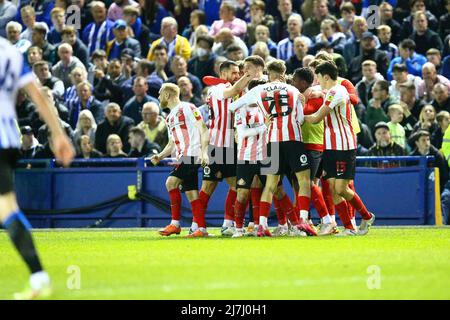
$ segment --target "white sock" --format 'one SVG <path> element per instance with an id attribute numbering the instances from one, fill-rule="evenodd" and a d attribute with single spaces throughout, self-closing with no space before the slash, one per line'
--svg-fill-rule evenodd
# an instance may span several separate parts
<path id="1" fill-rule="evenodd" d="M 351 221 L 352 224 L 354 229 L 356 230 L 356 219 L 354 218 L 352 218 Z"/>
<path id="2" fill-rule="evenodd" d="M 44 285 L 49 285 L 50 283 L 50 279 L 48 274 L 44 271 L 40 271 L 35 273 L 30 276 L 30 285 L 33 290 L 37 290 L 41 289 Z"/>
<path id="3" fill-rule="evenodd" d="M 233 222 L 234 221 L 230 220 L 225 219 L 223 223 L 222 227 L 231 227 L 233 226 Z"/>
<path id="4" fill-rule="evenodd" d="M 199 231 L 206 232 L 206 228 L 202 227 L 201 227 L 197 229 L 201 230 Z"/>
<path id="5" fill-rule="evenodd" d="M 254 227 L 254 229 L 258 229 L 259 228 L 259 224 L 255 224 Z"/>
<path id="6" fill-rule="evenodd" d="M 330 215 L 328 213 L 326 216 L 322 218 L 322 220 L 324 224 L 328 224 L 332 222 L 332 219 Z"/>
<path id="7" fill-rule="evenodd" d="M 307 223 L 308 219 L 308 211 L 306 210 L 300 210 L 300 218 L 304 221 L 302 222 Z"/>
<path id="8" fill-rule="evenodd" d="M 175 227 L 180 227 L 180 222 L 177 220 L 171 220 L 171 223 L 170 224 L 177 226 Z"/>
<path id="9" fill-rule="evenodd" d="M 334 224 L 335 222 L 336 224 L 335 215 L 335 214 L 331 215 L 330 214 L 331 220 Z"/>
<path id="10" fill-rule="evenodd" d="M 259 219 L 260 219 L 259 221 L 259 225 L 260 225 L 266 228 L 268 227 L 267 222 L 268 218 L 267 220 L 267 217 L 263 216 L 260 216 Z"/>
<path id="11" fill-rule="evenodd" d="M 277 225 L 281 228 L 285 228 L 283 229 L 287 228 L 287 223 L 286 223 L 282 225 L 281 224 Z"/>
<path id="12" fill-rule="evenodd" d="M 197 223 L 196 222 L 192 222 L 191 226 L 191 230 L 194 231 L 195 231 L 199 228 Z"/>
<path id="13" fill-rule="evenodd" d="M 236 231 L 240 232 L 244 232 L 244 229 L 242 228 L 236 228 Z"/>

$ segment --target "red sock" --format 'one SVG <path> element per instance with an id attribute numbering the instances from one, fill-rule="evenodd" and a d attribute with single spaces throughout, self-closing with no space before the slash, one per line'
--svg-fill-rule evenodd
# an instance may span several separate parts
<path id="1" fill-rule="evenodd" d="M 230 220 L 234 221 L 234 205 L 236 201 L 237 193 L 237 192 L 231 189 L 228 190 L 230 191 L 228 191 L 225 203 L 225 215 L 224 219 L 226 220 Z"/>
<path id="2" fill-rule="evenodd" d="M 311 188 L 311 197 L 313 204 L 317 211 L 320 217 L 321 218 L 326 217 L 324 216 L 328 215 L 328 210 L 325 202 L 324 197 L 320 189 L 317 185 L 313 185 Z"/>
<path id="3" fill-rule="evenodd" d="M 260 203 L 262 191 L 260 188 L 251 188 L 250 191 L 252 205 L 253 211 L 253 220 L 256 225 L 259 225 L 259 213 Z"/>
<path id="4" fill-rule="evenodd" d="M 210 199 L 210 195 L 209 195 L 203 191 L 200 191 L 199 194 L 199 199 L 201 200 L 203 207 L 204 205 L 205 211 L 208 205 L 208 203 Z"/>
<path id="5" fill-rule="evenodd" d="M 275 198 L 273 200 L 276 213 L 279 224 L 282 225 L 286 224 L 287 221 L 286 214 L 283 209 L 282 206 L 281 201 Z"/>
<path id="6" fill-rule="evenodd" d="M 295 225 L 299 224 L 300 218 L 300 211 L 298 205 L 298 203 L 297 202 L 295 206 L 293 206 L 293 210 L 294 210 L 293 214 L 289 219 L 293 225 Z"/>
<path id="7" fill-rule="evenodd" d="M 193 201 L 192 200 L 191 204 L 194 220 L 198 225 L 198 226 L 202 228 L 206 228 L 205 213 L 204 215 L 203 205 L 200 199 L 197 199 Z"/>
<path id="8" fill-rule="evenodd" d="M 331 193 L 330 188 L 328 181 L 322 178 L 321 177 L 322 191 L 322 192 L 327 209 L 327 210 L 330 215 L 334 215 L 335 213 L 335 207 Z"/>
<path id="9" fill-rule="evenodd" d="M 354 207 L 353 207 L 349 201 L 347 201 L 347 205 L 349 209 L 350 216 L 352 219 L 355 218 L 356 215 L 356 211 Z M 356 193 L 353 182 L 350 182 L 349 185 L 348 185 L 351 190 Z"/>
<path id="10" fill-rule="evenodd" d="M 352 224 L 347 205 L 347 203 L 345 200 L 335 205 L 336 210 L 339 216 L 339 217 L 343 224 L 346 229 L 350 229 L 354 230 L 354 228 Z"/>
<path id="11" fill-rule="evenodd" d="M 281 199 L 279 200 L 282 210 L 285 214 L 291 223 L 291 224 L 296 225 L 298 224 L 298 218 L 295 211 L 294 207 L 289 197 L 288 197 L 286 193 L 285 196 Z"/>
<path id="12" fill-rule="evenodd" d="M 349 202 L 353 208 L 357 210 L 360 213 L 364 220 L 368 220 L 372 218 L 372 215 L 370 214 L 360 198 L 357 193 L 354 193 L 354 196 Z"/>
<path id="13" fill-rule="evenodd" d="M 236 224 L 236 228 L 243 228 L 244 221 L 244 217 L 247 205 L 248 202 L 244 203 L 242 203 L 237 200 L 236 200 L 234 208 L 235 210 L 235 216 L 234 216 Z"/>
<path id="14" fill-rule="evenodd" d="M 271 205 L 272 204 L 264 201 L 262 201 L 260 202 L 259 215 L 261 216 L 268 217 L 270 212 Z"/>
<path id="15" fill-rule="evenodd" d="M 176 220 L 179 221 L 181 217 L 181 205 L 182 201 L 180 189 L 176 188 L 169 191 L 169 195 L 171 207 L 172 220 Z"/>

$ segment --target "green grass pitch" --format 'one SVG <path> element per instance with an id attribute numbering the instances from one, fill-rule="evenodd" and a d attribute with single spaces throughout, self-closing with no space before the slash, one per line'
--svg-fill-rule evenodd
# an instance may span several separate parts
<path id="1" fill-rule="evenodd" d="M 154 229 L 118 230 L 106 230 L 34 231 L 34 238 L 45 266 L 52 277 L 55 299 L 450 299 L 450 228 L 373 228 L 366 237 L 278 238 L 251 238 L 233 239 L 218 237 L 206 239 L 185 239 L 179 236 L 161 238 Z M 28 277 L 27 269 L 17 255 L 4 232 L 0 230 L 0 299 L 10 299 L 13 292 L 23 289 Z M 211 229 L 212 233 L 219 234 L 219 229 Z"/>

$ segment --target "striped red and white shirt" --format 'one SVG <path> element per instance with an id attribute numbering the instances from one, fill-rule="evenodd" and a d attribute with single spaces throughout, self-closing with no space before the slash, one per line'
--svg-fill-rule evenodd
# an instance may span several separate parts
<path id="1" fill-rule="evenodd" d="M 345 87 L 339 84 L 329 89 L 326 95 L 324 104 L 333 110 L 325 117 L 325 149 L 330 150 L 339 150 L 344 151 L 349 150 L 353 150 L 357 148 L 356 136 L 352 124 L 352 107 L 350 101 L 349 95 Z"/>
<path id="2" fill-rule="evenodd" d="M 181 102 L 179 105 L 172 109 L 168 116 L 166 117 L 166 121 L 168 128 L 169 139 L 174 141 L 176 149 L 176 158 L 179 159 L 184 156 L 195 157 L 200 156 L 201 152 L 201 145 L 200 132 L 196 126 L 196 122 L 202 119 L 200 112 L 197 109 L 195 105 L 187 102 Z"/>
<path id="3" fill-rule="evenodd" d="M 251 105 L 245 106 L 237 110 L 235 114 L 235 125 L 238 137 L 238 160 L 245 161 L 260 161 L 267 158 L 267 129 L 264 122 L 264 115 L 255 103 Z"/>
<path id="4" fill-rule="evenodd" d="M 300 98 L 300 92 L 294 86 L 280 82 L 272 82 L 254 87 L 243 96 L 232 104 L 231 110 L 235 110 L 247 104 L 257 103 L 263 109 L 265 113 L 273 116 L 269 129 L 269 142 L 297 141 L 302 141 L 301 129 L 300 127 L 303 122 L 303 107 Z"/>
<path id="5" fill-rule="evenodd" d="M 208 144 L 218 147 L 230 147 L 234 145 L 234 129 L 233 116 L 229 109 L 229 107 L 234 100 L 231 98 L 224 98 L 223 94 L 225 89 L 230 87 L 232 85 L 228 83 L 226 84 L 221 84 L 211 87 L 208 92 L 209 118 L 209 127 L 210 143 Z"/>

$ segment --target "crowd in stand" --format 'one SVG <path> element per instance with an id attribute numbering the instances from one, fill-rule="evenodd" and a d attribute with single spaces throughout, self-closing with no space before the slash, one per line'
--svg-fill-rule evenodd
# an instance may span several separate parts
<path id="1" fill-rule="evenodd" d="M 167 111 L 159 108 L 158 91 L 164 82 L 176 83 L 180 87 L 182 100 L 195 104 L 207 120 L 206 89 L 201 79 L 207 75 L 217 76 L 219 64 L 226 60 L 240 61 L 249 55 L 259 55 L 267 62 L 277 58 L 286 61 L 288 73 L 308 64 L 319 51 L 331 53 L 341 76 L 349 79 L 355 86 L 360 100 L 355 107 L 362 129 L 358 136 L 358 154 L 378 156 L 391 155 L 434 155 L 447 178 L 450 143 L 450 1 L 424 0 L 251 0 L 220 1 L 216 0 L 138 0 L 93 1 L 83 0 L 65 0 L 10 1 L 0 0 L 0 33 L 21 51 L 49 99 L 53 101 L 64 128 L 73 140 L 79 158 L 110 157 L 136 157 L 149 156 L 162 150 L 167 143 L 167 130 L 164 120 Z M 20 91 L 17 100 L 17 111 L 23 139 L 23 157 L 45 158 L 53 156 L 48 140 L 48 131 L 26 95 Z M 70 24 L 73 4 L 79 8 L 80 26 Z M 377 26 L 372 25 L 370 5 L 377 5 L 380 20 Z"/>

